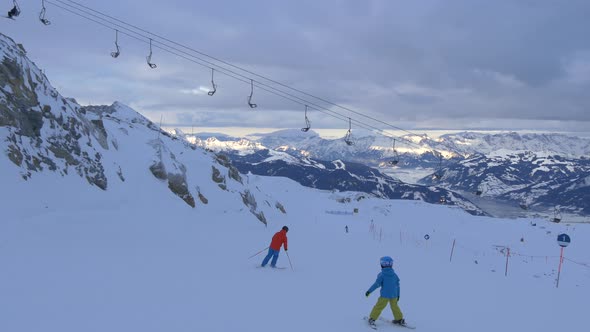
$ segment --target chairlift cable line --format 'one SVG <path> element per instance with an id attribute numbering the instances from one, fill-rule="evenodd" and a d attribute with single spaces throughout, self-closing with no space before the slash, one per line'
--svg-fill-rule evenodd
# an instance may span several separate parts
<path id="1" fill-rule="evenodd" d="M 60 0 L 52 0 L 61 3 L 58 4 L 48 0 L 47 3 L 103 26 L 109 29 L 117 31 L 127 36 L 142 42 L 149 44 L 145 39 L 152 40 L 154 47 L 210 69 L 215 69 L 211 66 L 217 67 L 217 71 L 225 75 L 247 84 L 253 85 L 262 90 L 302 105 L 312 105 L 308 107 L 346 122 L 350 118 L 327 108 L 271 86 L 267 84 L 260 82 L 211 62 L 200 58 L 149 37 L 120 25 L 109 21 L 105 19 L 69 5 Z M 359 127 L 373 131 L 380 135 L 392 138 L 396 136 L 387 132 L 383 129 L 371 125 L 355 119 L 354 118 L 353 122 Z M 77 4 L 84 8 L 98 13 L 149 34 L 178 45 L 188 49 L 190 48 L 167 39 L 112 17 L 70 0 L 65 0 Z M 414 135 L 420 136 L 420 135 L 395 126 L 355 111 L 357 114 L 399 130 Z M 425 146 L 413 142 L 403 137 L 397 136 L 397 139 L 405 141 L 407 145 L 424 148 Z M 258 74 L 252 73 L 252 74 L 263 78 L 272 82 L 274 81 Z M 230 66 L 235 67 L 248 73 L 248 71 L 236 66 L 226 63 Z M 129 31 L 130 33 L 116 29 L 112 25 L 120 28 Z M 297 90 L 278 82 L 276 83 L 296 91 Z M 205 55 L 219 62 L 225 63 L 224 61 Z M 432 151 L 437 152 L 434 148 L 427 146 L 427 149 Z M 85 15 L 90 15 L 105 22 L 91 18 Z M 186 54 L 184 55 L 174 52 L 175 50 L 176 51 Z M 311 95 L 309 95 L 320 100 L 322 99 Z M 156 43 L 163 45 L 164 47 L 157 45 Z M 193 49 L 194 52 L 201 53 Z M 333 104 L 335 107 L 340 105 Z M 74 10 L 82 12 L 82 14 Z M 134 36 L 138 35 L 142 37 Z"/>
<path id="2" fill-rule="evenodd" d="M 249 77 L 243 75 L 227 69 L 216 64 L 190 54 L 149 37 L 126 28 L 122 26 L 105 20 L 89 13 L 82 11 L 83 14 L 91 15 L 108 23 L 101 22 L 74 11 L 70 8 L 65 8 L 62 6 L 48 0 L 48 3 L 65 10 L 76 15 L 94 22 L 107 28 L 117 31 L 117 30 L 123 34 L 142 42 L 150 44 L 145 40 L 150 40 L 154 43 L 153 47 L 158 48 L 167 52 L 178 56 L 208 68 L 214 69 L 214 67 L 222 68 L 217 71 L 222 73 L 237 80 L 241 81 L 250 85 L 253 83 L 258 88 L 285 98 L 285 95 L 301 100 L 297 101 L 287 98 L 304 106 L 303 102 L 316 106 L 311 108 L 318 110 L 322 108 L 329 112 L 339 114 L 319 105 L 311 103 L 304 99 L 261 82 L 253 80 Z M 129 31 L 130 33 L 113 28 L 110 24 L 122 29 Z M 262 87 L 266 87 L 284 95 L 277 94 Z M 185 56 L 165 48 L 168 48 L 185 54 Z M 349 119 L 342 115 L 339 119 L 346 120 Z M 131 33 L 141 36 L 139 37 L 129 34 Z M 187 56 L 197 59 L 195 60 L 187 58 Z M 159 46 L 155 44 L 156 42 L 164 46 Z M 60 0 L 54 0 L 62 3 L 64 2 Z M 373 128 L 380 129 L 380 128 L 373 127 Z"/>
<path id="3" fill-rule="evenodd" d="M 320 108 L 332 113 L 340 115 L 334 117 L 344 121 L 349 118 L 327 108 L 316 104 L 287 92 L 278 89 L 262 82 L 253 80 L 248 77 L 201 58 L 200 58 L 161 42 L 157 41 L 159 43 L 174 50 L 195 58 L 205 63 L 194 62 L 206 67 L 213 69 L 211 66 L 219 67 L 228 72 L 254 82 L 257 87 L 263 90 L 301 104 L 302 103 L 270 91 L 260 87 L 264 86 L 268 88 L 297 99 L 314 106 L 310 108 L 320 111 Z M 225 63 L 231 66 L 250 73 L 246 70 L 198 51 L 155 34 L 95 10 L 71 0 L 66 0 L 89 10 L 100 14 L 144 32 L 172 43 L 206 56 L 220 62 Z M 151 39 L 156 42 L 153 38 L 144 35 L 83 10 L 69 5 L 60 0 L 55 0 L 66 6 L 82 12 L 104 21 L 111 25 L 113 25 L 131 32 L 144 38 Z M 364 128 L 374 130 L 380 135 L 392 138 L 397 135 L 388 133 L 383 129 L 362 122 L 358 120 L 353 120 L 359 124 L 365 124 L 360 126 Z M 357 114 L 388 126 L 410 134 L 420 136 L 420 135 L 363 114 L 359 112 L 353 111 Z M 102 23 L 67 9 L 54 3 L 47 1 L 51 4 L 111 29 L 113 28 Z M 401 140 L 405 141 L 407 145 L 412 145 L 421 148 L 426 147 L 399 136 L 396 137 Z M 177 53 L 166 50 L 161 47 L 155 46 L 175 55 L 180 56 L 187 60 L 193 61 Z M 298 90 L 290 87 L 279 82 L 275 83 L 296 91 Z M 426 146 L 428 150 L 438 153 L 434 147 Z M 252 74 L 274 82 L 274 81 L 258 74 L 252 72 Z M 322 99 L 304 92 L 300 92 L 320 100 Z M 237 79 L 237 77 L 224 73 L 232 78 Z M 248 81 L 239 80 L 245 83 Z M 135 36 L 135 39 L 141 40 Z M 338 104 L 330 103 L 336 106 Z M 124 33 L 131 37 L 128 33 Z"/>
<path id="4" fill-rule="evenodd" d="M 254 80 L 256 86 L 262 90 L 299 104 L 302 105 L 310 104 L 314 106 L 308 108 L 313 109 L 343 121 L 348 121 L 349 118 L 334 111 L 283 91 Z M 133 31 L 130 32 L 139 35 L 144 38 L 138 37 L 124 31 L 121 31 L 109 25 L 79 13 L 73 10 L 47 0 L 47 3 L 52 5 L 112 30 L 118 31 L 127 36 L 144 43 L 149 44 L 150 38 Z M 376 127 L 355 119 L 352 121 L 359 127 L 373 131 L 380 135 L 391 138 L 396 137 L 396 135 L 388 133 L 384 129 Z M 214 69 L 208 65 L 219 66 L 208 62 L 206 64 L 170 50 L 164 47 L 170 47 L 168 45 L 158 42 L 165 46 L 153 45 L 154 47 L 205 67 Z M 226 72 L 227 68 L 219 67 L 223 69 L 217 71 L 221 73 L 249 85 L 251 84 L 250 79 L 246 80 L 234 75 L 238 75 L 243 76 L 232 71 Z M 398 139 L 405 141 L 407 145 L 412 145 L 421 148 L 425 147 L 402 137 L 398 137 Z M 428 149 L 437 152 L 434 148 L 427 146 Z M 129 30 L 116 24 L 116 26 L 131 31 Z M 107 23 L 112 24 L 112 22 L 106 21 Z M 275 91 L 270 90 L 265 87 L 275 90 Z M 143 38 L 149 39 L 147 41 Z M 54 0 L 60 2 L 60 0 Z M 196 58 L 202 61 L 202 59 Z M 295 98 L 300 100 L 292 99 Z M 173 48 L 171 49 L 178 50 Z"/>
<path id="5" fill-rule="evenodd" d="M 128 33 L 124 31 L 118 30 L 104 23 L 83 15 L 70 9 L 54 3 L 50 0 L 47 0 L 47 3 L 69 12 L 83 18 L 91 21 L 104 27 L 120 33 L 141 42 L 145 43 L 149 45 L 149 38 L 146 40 Z M 279 90 L 279 92 L 268 89 L 266 87 L 257 85 L 256 80 L 254 85 L 259 89 L 304 106 L 307 105 L 302 101 L 291 98 L 288 94 Z M 153 43 L 153 47 L 164 51 L 182 58 L 186 60 L 208 68 L 213 69 L 209 66 L 198 61 L 181 54 L 177 53 L 159 45 Z M 348 118 L 336 112 L 329 110 L 321 110 L 323 109 L 309 106 L 310 109 L 313 109 L 338 119 L 348 122 Z M 222 70 L 218 69 L 216 71 L 236 80 L 244 83 L 250 86 L 252 81 L 233 75 L 231 72 L 225 72 L 223 67 Z M 354 120 L 359 126 L 368 129 L 382 130 L 379 128 L 373 127 L 367 124 Z M 380 134 L 385 136 L 385 134 Z"/>
<path id="6" fill-rule="evenodd" d="M 418 134 L 410 131 L 393 125 L 370 116 L 363 114 L 360 112 L 350 108 L 330 101 L 285 84 L 262 75 L 256 73 L 208 54 L 177 42 L 134 25 L 84 5 L 76 1 L 70 0 L 55 0 L 61 2 L 66 1 L 121 23 L 143 32 L 151 35 L 176 45 L 214 60 L 234 68 L 268 81 L 286 88 L 316 99 L 328 104 L 342 109 L 395 129 L 412 135 L 421 136 Z"/>
<path id="7" fill-rule="evenodd" d="M 158 42 L 159 43 L 165 46 L 157 46 L 155 40 L 148 37 L 115 24 L 116 27 L 124 29 L 142 37 L 136 36 L 111 26 L 112 22 L 105 21 L 110 24 L 106 24 L 77 12 L 69 8 L 66 8 L 61 5 L 52 2 L 49 0 L 47 2 L 59 8 L 67 11 L 78 16 L 91 21 L 109 29 L 119 32 L 138 41 L 148 44 L 150 39 L 154 43 L 152 47 L 157 48 L 195 63 L 213 70 L 212 66 L 218 67 L 218 65 L 213 63 L 207 62 L 199 58 L 196 58 L 201 61 L 191 59 L 186 56 L 167 49 L 168 45 Z M 301 105 L 307 105 L 302 103 L 308 101 L 280 90 L 271 91 L 263 87 L 273 88 L 261 83 L 258 81 L 254 81 L 254 86 L 260 89 L 290 100 Z M 247 77 L 231 71 L 227 71 L 224 67 L 219 67 L 218 72 L 220 72 L 232 78 L 251 85 L 251 79 Z M 321 111 L 322 106 L 311 103 L 317 107 L 310 107 L 310 108 Z M 333 116 L 347 122 L 349 118 L 342 115 L 339 117 Z M 329 112 L 339 115 L 339 114 L 333 111 L 326 109 Z M 287 96 L 299 99 L 300 101 L 289 98 Z M 370 126 L 377 130 L 382 130 L 379 128 Z M 173 48 L 171 49 L 179 51 L 178 49 Z M 234 76 L 235 75 L 240 75 L 240 77 Z M 54 1 L 63 2 L 59 0 Z M 99 19 L 99 17 L 93 16 Z"/>

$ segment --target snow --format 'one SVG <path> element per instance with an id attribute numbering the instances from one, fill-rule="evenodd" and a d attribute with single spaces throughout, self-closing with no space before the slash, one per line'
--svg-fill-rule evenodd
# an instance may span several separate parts
<path id="1" fill-rule="evenodd" d="M 288 214 L 275 216 L 266 228 L 238 204 L 227 201 L 222 209 L 199 206 L 193 210 L 177 198 L 159 189 L 160 183 L 147 173 L 126 174 L 133 186 L 118 184 L 104 192 L 73 176 L 60 177 L 52 173 L 38 174 L 27 182 L 18 177 L 8 161 L 2 155 L 1 196 L 4 217 L 0 225 L 0 259 L 3 269 L 0 286 L 1 331 L 272 331 L 357 331 L 366 328 L 362 317 L 367 315 L 376 301 L 376 294 L 366 300 L 364 293 L 379 272 L 378 261 L 381 255 L 392 255 L 395 261 L 394 267 L 401 279 L 401 308 L 407 320 L 416 325 L 419 331 L 582 331 L 586 323 L 584 312 L 590 278 L 590 268 L 573 262 L 589 263 L 588 225 L 554 224 L 532 219 L 508 220 L 474 217 L 459 210 L 417 202 L 364 199 L 343 204 L 336 201 L 335 197 L 358 197 L 348 193 L 330 193 L 303 187 L 287 179 L 249 176 L 249 184 L 284 204 Z M 285 270 L 256 269 L 264 255 L 247 258 L 268 245 L 271 235 L 283 225 L 288 225 L 291 269 L 285 252 L 281 252 L 279 263 Z M 572 236 L 572 244 L 567 249 L 559 288 L 554 287 L 559 251 L 555 238 L 562 231 Z M 505 255 L 497 247 L 511 247 L 508 275 L 504 277 Z M 356 207 L 359 213 L 331 214 L 326 211 L 352 211 Z M 449 257 L 453 240 L 457 240 L 451 263 Z M 125 169 L 137 162 L 130 157 Z M 392 318 L 387 308 L 381 315 Z"/>

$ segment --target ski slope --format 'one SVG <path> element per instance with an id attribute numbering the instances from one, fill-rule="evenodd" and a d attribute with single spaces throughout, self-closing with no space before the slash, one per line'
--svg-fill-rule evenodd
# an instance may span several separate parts
<path id="1" fill-rule="evenodd" d="M 76 176 L 60 177 L 51 172 L 39 173 L 27 182 L 16 176 L 17 168 L 5 161 L 0 172 L 2 216 L 0 223 L 0 331 L 111 332 L 277 331 L 288 332 L 313 331 L 369 331 L 364 318 L 378 299 L 376 291 L 367 299 L 364 294 L 379 272 L 379 256 L 388 255 L 394 257 L 394 268 L 401 279 L 400 306 L 407 321 L 417 326 L 417 331 L 491 332 L 496 331 L 587 331 L 585 315 L 589 292 L 590 266 L 578 264 L 590 262 L 588 224 L 552 224 L 538 219 L 504 220 L 472 216 L 460 210 L 418 202 L 369 199 L 356 200 L 361 194 L 323 192 L 306 188 L 284 178 L 247 177 L 249 185 L 283 203 L 287 213 L 272 216 L 266 228 L 240 202 L 228 201 L 216 207 L 190 207 L 167 191 L 155 189 L 162 185 L 148 172 L 128 175 L 127 186 L 115 185 L 103 192 Z M 270 237 L 284 225 L 289 225 L 289 252 L 293 271 L 283 250 L 277 264 L 287 269 L 256 268 L 265 254 L 247 258 L 270 244 Z M 555 284 L 559 250 L 555 237 L 563 231 L 572 236 L 572 243 L 565 251 L 565 256 L 577 262 L 564 261 L 559 288 Z M 494 246 L 510 246 L 512 254 L 505 277 L 506 256 Z M 380 322 L 381 331 L 400 329 Z M 457 240 L 451 263 L 449 259 L 453 240 Z M 332 211 L 350 212 L 357 208 L 357 214 L 336 214 Z M 381 316 L 393 318 L 388 307 Z M 350 197 L 350 203 L 337 202 Z"/>

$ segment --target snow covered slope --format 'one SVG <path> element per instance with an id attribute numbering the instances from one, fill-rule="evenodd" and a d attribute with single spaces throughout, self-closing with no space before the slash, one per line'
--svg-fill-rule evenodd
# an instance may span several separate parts
<path id="1" fill-rule="evenodd" d="M 0 54 L 2 58 L 0 66 L 0 147 L 3 169 L 7 162 L 17 169 L 15 173 L 19 174 L 24 182 L 47 173 L 54 173 L 65 179 L 71 177 L 88 183 L 108 195 L 119 187 L 129 187 L 134 191 L 157 190 L 183 201 L 192 208 L 220 208 L 229 201 L 234 201 L 249 209 L 255 217 L 263 223 L 267 223 L 266 216 L 276 213 L 275 202 L 271 206 L 257 203 L 267 198 L 251 188 L 226 158 L 200 149 L 161 130 L 143 116 L 118 102 L 108 106 L 81 107 L 74 100 L 62 97 L 50 84 L 48 79 L 26 56 L 24 49 L 6 36 L 0 34 Z"/>
<path id="2" fill-rule="evenodd" d="M 368 330 L 362 318 L 368 314 L 376 300 L 376 293 L 365 299 L 364 294 L 379 272 L 378 260 L 381 255 L 394 256 L 394 267 L 401 279 L 401 307 L 407 320 L 425 332 L 586 331 L 585 306 L 590 283 L 589 226 L 556 224 L 534 219 L 506 220 L 472 216 L 458 209 L 412 201 L 369 198 L 357 201 L 353 193 L 331 193 L 303 187 L 286 178 L 249 176 L 250 185 L 273 199 L 268 202 L 281 201 L 285 212 L 269 219 L 267 227 L 256 221 L 242 204 L 228 199 L 216 209 L 200 207 L 195 209 L 158 188 L 159 184 L 152 181 L 150 173 L 128 175 L 137 186 L 114 185 L 105 192 L 72 176 L 66 178 L 52 172 L 43 172 L 26 181 L 16 175 L 17 168 L 4 158 L 0 175 L 0 200 L 3 204 L 0 225 L 0 260 L 3 272 L 0 277 L 0 331 L 28 332 L 33 331 L 87 332 L 166 331 L 276 331 L 278 325 L 283 332 L 316 331 L 354 332 Z M 289 225 L 289 258 L 281 251 L 278 271 L 256 268 L 264 255 L 248 258 L 268 246 L 271 236 L 284 225 Z M 572 237 L 572 243 L 566 250 L 558 289 L 556 285 L 559 250 L 554 238 L 564 231 Z M 219 202 L 223 195 L 209 195 L 211 201 Z M 505 277 L 507 246 L 511 249 Z M 392 319 L 388 308 L 382 316 Z"/>

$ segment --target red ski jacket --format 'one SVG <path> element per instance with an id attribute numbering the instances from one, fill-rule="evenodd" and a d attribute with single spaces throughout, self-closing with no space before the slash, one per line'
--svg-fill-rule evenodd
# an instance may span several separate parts
<path id="1" fill-rule="evenodd" d="M 281 245 L 285 244 L 284 245 L 284 249 L 288 251 L 288 242 L 285 229 L 278 232 L 272 237 L 271 245 L 270 243 L 270 248 L 277 251 L 280 251 Z"/>

